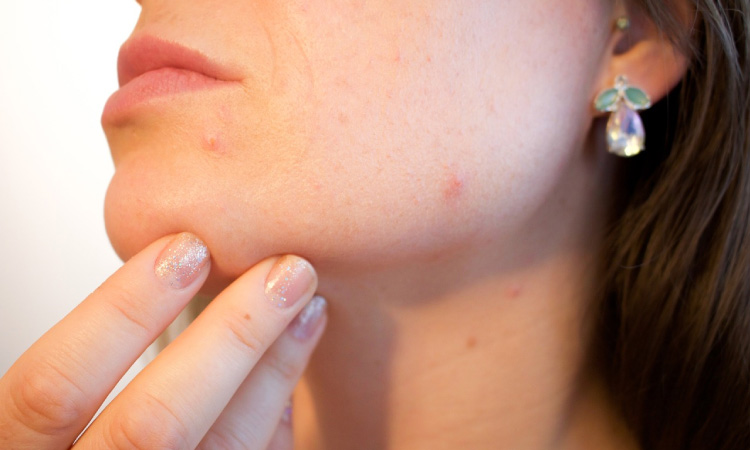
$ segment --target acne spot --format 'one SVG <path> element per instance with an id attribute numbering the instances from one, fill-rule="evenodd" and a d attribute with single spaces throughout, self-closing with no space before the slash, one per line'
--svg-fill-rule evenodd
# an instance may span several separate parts
<path id="1" fill-rule="evenodd" d="M 248 314 L 245 314 L 244 317 L 244 319 L 249 321 L 251 318 L 252 317 Z"/>
<path id="2" fill-rule="evenodd" d="M 226 153 L 226 146 L 220 134 L 216 133 L 208 133 L 203 135 L 202 140 L 202 147 L 208 152 L 215 155 L 222 155 Z"/>
<path id="3" fill-rule="evenodd" d="M 477 340 L 476 337 L 472 336 L 471 336 L 467 339 L 466 344 L 466 348 L 469 349 L 475 348 L 477 344 Z"/>

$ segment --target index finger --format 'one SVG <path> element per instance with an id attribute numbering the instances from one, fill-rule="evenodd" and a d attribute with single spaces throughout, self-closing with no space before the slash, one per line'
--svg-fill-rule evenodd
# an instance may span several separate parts
<path id="1" fill-rule="evenodd" d="M 91 419 L 101 404 L 123 374 L 190 301 L 207 277 L 210 261 L 208 250 L 202 241 L 189 232 L 157 240 L 133 257 L 79 305 L 28 349 L 0 380 L 0 448 L 30 448 L 69 447 Z"/>

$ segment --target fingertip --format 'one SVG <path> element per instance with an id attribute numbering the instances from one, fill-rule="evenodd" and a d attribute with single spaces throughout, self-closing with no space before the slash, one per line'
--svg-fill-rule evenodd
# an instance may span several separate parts
<path id="1" fill-rule="evenodd" d="M 297 339 L 302 341 L 306 341 L 313 337 L 316 333 L 324 324 L 326 317 L 327 307 L 327 302 L 323 296 L 315 295 L 300 312 L 294 320 L 290 323 L 289 328 L 293 336 Z"/>
<path id="2" fill-rule="evenodd" d="M 207 246 L 200 238 L 189 232 L 183 232 L 174 237 L 161 252 L 156 259 L 154 266 L 154 273 L 159 280 L 174 289 L 183 289 L 193 284 L 200 275 L 210 267 L 210 253 Z"/>

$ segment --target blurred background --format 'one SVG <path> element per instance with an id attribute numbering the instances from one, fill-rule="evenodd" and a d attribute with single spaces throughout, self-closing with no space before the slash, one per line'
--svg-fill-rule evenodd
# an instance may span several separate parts
<path id="1" fill-rule="evenodd" d="M 117 89 L 116 60 L 119 47 L 129 35 L 137 20 L 139 7 L 134 0 L 103 1 L 99 0 L 28 0 L 4 2 L 0 18 L 0 281 L 0 375 L 5 373 L 15 359 L 48 329 L 63 317 L 121 265 L 106 237 L 103 215 L 104 196 L 113 168 L 105 138 L 99 123 L 101 112 L 108 96 Z"/>

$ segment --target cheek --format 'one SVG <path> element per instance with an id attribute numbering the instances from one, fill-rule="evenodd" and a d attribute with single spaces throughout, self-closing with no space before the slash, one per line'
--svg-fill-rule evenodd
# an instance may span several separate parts
<path id="1" fill-rule="evenodd" d="M 330 172 L 342 182 L 331 181 L 342 192 L 358 191 L 358 202 L 403 220 L 396 225 L 386 221 L 389 231 L 406 233 L 402 237 L 418 243 L 425 254 L 511 235 L 524 227 L 538 208 L 553 195 L 577 160 L 588 125 L 588 95 L 597 68 L 597 47 L 591 43 L 601 37 L 595 25 L 605 12 L 601 4 L 597 10 L 590 0 L 551 4 L 544 1 L 517 0 L 468 7 L 458 2 L 439 2 L 431 11 L 416 11 L 409 21 L 361 33 L 346 33 L 353 39 L 342 42 L 324 37 L 309 52 L 316 92 L 310 146 L 313 156 L 342 164 Z M 348 211 L 369 218 L 368 208 L 354 209 Z M 327 176 L 324 161 L 318 164 L 321 178 Z M 370 49 L 375 41 L 374 51 L 356 52 L 349 47 Z M 383 221 L 368 219 L 380 226 Z"/>

